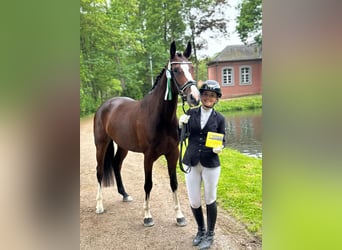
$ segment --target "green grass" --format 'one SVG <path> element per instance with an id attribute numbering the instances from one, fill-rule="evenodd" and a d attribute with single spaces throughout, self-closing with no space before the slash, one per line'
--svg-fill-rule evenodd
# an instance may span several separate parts
<path id="1" fill-rule="evenodd" d="M 254 96 L 240 97 L 238 98 L 221 100 L 216 104 L 215 109 L 221 112 L 225 112 L 240 111 L 258 109 L 262 108 L 262 96 L 260 95 L 256 95 Z"/>
<path id="2" fill-rule="evenodd" d="M 242 154 L 237 151 L 228 148 L 223 150 L 224 151 L 220 154 L 221 166 L 221 173 L 217 193 L 219 206 L 226 210 L 237 219 L 245 224 L 248 230 L 255 233 L 261 237 L 262 215 L 262 159 L 251 158 Z"/>

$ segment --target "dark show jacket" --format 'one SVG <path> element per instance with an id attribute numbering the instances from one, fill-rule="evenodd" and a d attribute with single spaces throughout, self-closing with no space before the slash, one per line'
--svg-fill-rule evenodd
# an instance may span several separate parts
<path id="1" fill-rule="evenodd" d="M 208 132 L 213 132 L 225 134 L 225 118 L 221 114 L 217 112 L 213 109 L 210 115 L 206 124 L 202 130 L 201 127 L 201 107 L 188 110 L 187 113 L 190 117 L 188 123 L 188 127 L 190 134 L 188 138 L 188 146 L 184 155 L 183 159 L 183 163 L 189 166 L 196 166 L 199 161 L 205 167 L 212 168 L 220 166 L 220 162 L 219 158 L 217 154 L 213 152 L 213 149 L 205 146 L 206 137 Z M 225 145 L 225 138 L 223 141 L 223 145 Z"/>

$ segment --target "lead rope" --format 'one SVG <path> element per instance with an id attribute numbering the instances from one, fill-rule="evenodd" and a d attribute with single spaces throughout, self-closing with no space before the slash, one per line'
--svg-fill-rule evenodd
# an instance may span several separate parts
<path id="1" fill-rule="evenodd" d="M 181 127 L 180 144 L 180 151 L 179 160 L 179 164 L 181 171 L 187 174 L 190 173 L 191 169 L 191 167 L 189 167 L 185 170 L 183 167 L 182 161 L 183 155 L 183 143 L 184 143 L 186 147 L 186 138 L 188 137 L 189 133 L 188 128 L 188 124 L 183 124 L 182 129 Z M 184 108 L 184 100 L 182 97 L 182 108 L 185 115 L 186 113 L 186 112 Z"/>

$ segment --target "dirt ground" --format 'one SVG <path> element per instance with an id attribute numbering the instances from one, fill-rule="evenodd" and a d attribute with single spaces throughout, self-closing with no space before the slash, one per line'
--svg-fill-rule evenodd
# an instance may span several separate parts
<path id="1" fill-rule="evenodd" d="M 194 220 L 189 206 L 185 184 L 179 181 L 179 196 L 182 210 L 187 222 L 187 226 L 183 227 L 176 226 L 175 212 L 173 206 L 172 194 L 169 184 L 169 180 L 166 167 L 155 161 L 153 171 L 153 188 L 151 192 L 151 212 L 156 225 L 147 228 L 143 226 L 143 214 L 144 189 L 143 154 L 130 152 L 124 162 L 122 173 L 123 182 L 126 190 L 133 198 L 133 202 L 123 202 L 115 186 L 103 189 L 103 201 L 105 212 L 99 215 L 95 213 L 97 185 L 96 172 L 95 146 L 93 142 L 93 125 L 92 118 L 81 121 L 80 128 L 80 249 L 159 249 L 174 249 L 181 250 L 198 248 L 192 246 L 192 240 L 197 230 L 196 224 Z M 261 241 L 247 232 L 243 226 L 218 207 L 218 214 L 214 242 L 211 249 L 237 250 L 245 249 L 261 250 Z"/>

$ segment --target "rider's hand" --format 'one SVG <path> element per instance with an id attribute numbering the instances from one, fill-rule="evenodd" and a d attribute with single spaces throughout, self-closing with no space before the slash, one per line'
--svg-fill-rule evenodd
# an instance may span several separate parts
<path id="1" fill-rule="evenodd" d="M 184 124 L 187 124 L 190 117 L 190 115 L 189 115 L 184 114 L 180 116 L 179 121 L 179 128 L 182 128 Z"/>
<path id="2" fill-rule="evenodd" d="M 217 154 L 218 154 L 222 152 L 224 146 L 222 144 L 221 146 L 213 148 L 213 152 Z"/>

